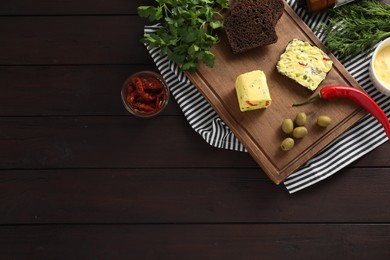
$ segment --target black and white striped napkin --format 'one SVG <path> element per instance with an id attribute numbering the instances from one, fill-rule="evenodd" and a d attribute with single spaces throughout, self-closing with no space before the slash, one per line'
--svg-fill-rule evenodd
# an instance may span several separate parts
<path id="1" fill-rule="evenodd" d="M 293 193 L 299 191 L 331 176 L 347 165 L 371 151 L 388 140 L 379 122 L 368 114 L 357 124 L 339 137 L 294 173 L 287 178 L 284 183 L 289 193 Z M 165 56 L 161 56 L 158 48 L 148 49 L 150 55 L 169 86 L 170 91 L 180 107 L 192 128 L 203 137 L 206 142 L 213 146 L 220 148 L 243 152 L 247 151 L 198 90 L 178 68 L 178 67 Z M 390 99 L 383 95 L 373 87 L 369 77 L 368 69 L 372 53 L 347 58 L 339 60 L 365 90 L 382 108 L 389 117 L 390 114 Z M 329 15 L 325 12 L 313 15 L 308 14 L 305 10 L 299 7 L 295 0 L 286 0 L 293 9 L 312 30 L 319 24 L 327 21 Z M 158 25 L 145 27 L 145 33 L 152 33 L 157 29 Z M 320 34 L 316 35 L 323 43 L 327 40 Z"/>

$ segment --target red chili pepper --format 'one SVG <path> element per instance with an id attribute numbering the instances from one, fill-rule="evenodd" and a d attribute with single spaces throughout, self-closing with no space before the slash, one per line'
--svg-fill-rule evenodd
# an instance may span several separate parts
<path id="1" fill-rule="evenodd" d="M 301 62 L 298 62 L 299 65 L 304 66 L 305 66 L 305 63 Z"/>
<path id="2" fill-rule="evenodd" d="M 365 109 L 381 123 L 384 128 L 389 139 L 390 137 L 390 124 L 388 119 L 386 115 L 383 111 L 373 99 L 368 95 L 364 92 L 355 88 L 348 86 L 326 86 L 320 89 L 318 94 L 305 101 L 298 103 L 292 105 L 294 106 L 298 106 L 310 103 L 316 100 L 321 99 L 327 100 L 333 98 L 345 98 L 349 99 L 353 101 Z"/>

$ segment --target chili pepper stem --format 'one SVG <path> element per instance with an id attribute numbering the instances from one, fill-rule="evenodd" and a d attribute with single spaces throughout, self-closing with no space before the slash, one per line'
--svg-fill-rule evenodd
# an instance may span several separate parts
<path id="1" fill-rule="evenodd" d="M 299 103 L 293 104 L 293 106 L 298 106 L 310 103 L 316 100 L 321 99 L 327 100 L 333 98 L 347 98 L 351 100 L 362 107 L 374 117 L 381 123 L 389 139 L 390 139 L 390 124 L 389 120 L 387 116 L 384 112 L 372 98 L 367 94 L 361 90 L 355 88 L 350 86 L 337 86 L 326 86 L 321 89 L 318 94 L 304 101 Z"/>
<path id="2" fill-rule="evenodd" d="M 319 99 L 321 99 L 321 95 L 319 92 L 318 94 L 308 99 L 301 102 L 295 103 L 291 106 L 294 106 L 292 107 L 299 106 L 311 103 Z"/>

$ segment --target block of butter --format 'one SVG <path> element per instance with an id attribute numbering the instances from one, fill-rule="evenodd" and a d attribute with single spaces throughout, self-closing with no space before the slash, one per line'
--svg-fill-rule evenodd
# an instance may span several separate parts
<path id="1" fill-rule="evenodd" d="M 266 77 L 263 71 L 259 70 L 249 72 L 245 73 L 238 76 L 236 80 L 236 89 L 239 106 L 242 112 L 256 109 L 265 108 L 271 105 L 272 100 L 270 94 L 267 84 Z"/>
<path id="2" fill-rule="evenodd" d="M 305 87 L 311 90 L 315 90 L 326 77 L 328 72 L 331 70 L 333 62 L 330 60 L 329 56 L 316 46 L 312 46 L 309 42 L 305 42 L 294 38 L 287 46 L 285 52 L 280 57 L 280 59 L 277 64 L 277 70 L 282 74 L 290 78 Z"/>

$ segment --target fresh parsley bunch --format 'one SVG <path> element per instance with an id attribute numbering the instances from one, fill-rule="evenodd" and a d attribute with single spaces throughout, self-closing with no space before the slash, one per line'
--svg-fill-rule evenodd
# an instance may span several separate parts
<path id="1" fill-rule="evenodd" d="M 158 6 L 138 6 L 138 12 L 139 16 L 146 18 L 150 21 L 157 21 L 161 23 L 161 27 L 154 33 L 144 35 L 143 42 L 149 44 L 150 48 L 161 47 L 161 55 L 166 55 L 173 61 L 180 66 L 182 70 L 196 71 L 200 60 L 209 67 L 214 66 L 215 56 L 209 49 L 219 41 L 216 30 L 223 27 L 223 18 L 221 12 L 228 7 L 228 0 L 156 0 Z"/>

